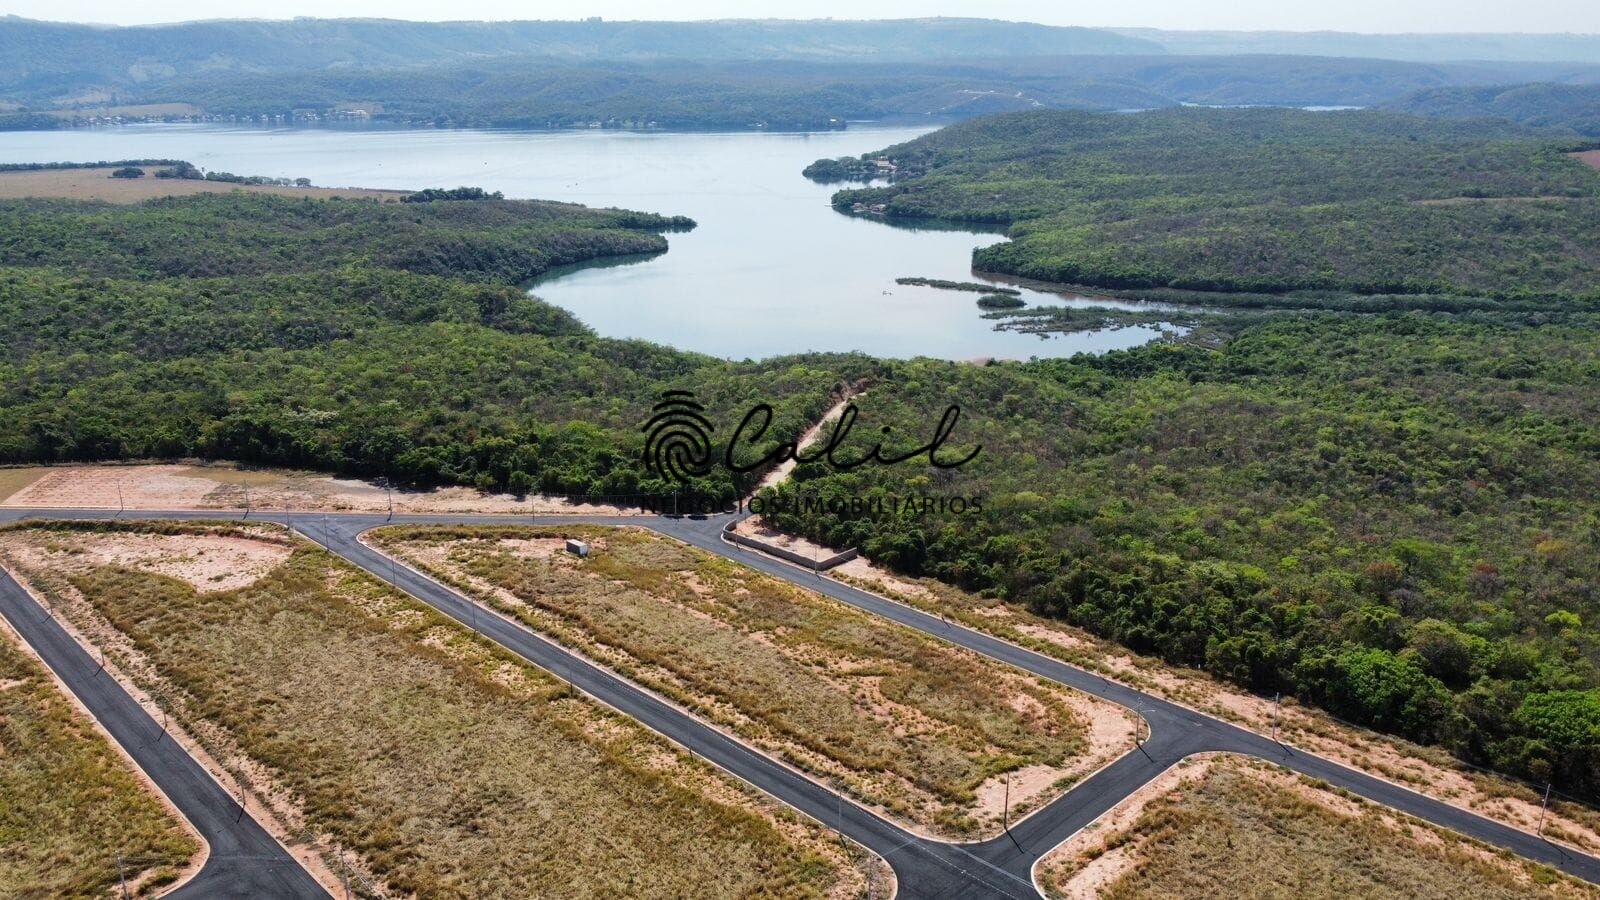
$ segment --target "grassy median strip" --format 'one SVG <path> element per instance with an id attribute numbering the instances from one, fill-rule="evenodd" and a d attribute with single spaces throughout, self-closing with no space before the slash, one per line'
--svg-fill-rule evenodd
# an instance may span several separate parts
<path id="1" fill-rule="evenodd" d="M 378 895 L 439 898 L 503 896 L 630 897 L 818 897 L 867 883 L 851 855 L 822 829 L 776 806 L 628 720 L 572 693 L 564 684 L 326 553 L 295 544 L 247 585 L 217 590 L 202 563 L 244 553 L 238 542 L 263 543 L 264 538 L 224 526 L 164 526 L 166 557 L 151 554 L 151 536 L 136 527 L 63 526 L 0 533 L 0 548 L 69 610 L 78 596 L 127 639 L 163 682 L 178 719 L 197 735 L 218 727 L 301 813 L 306 839 L 354 852 Z"/>
<path id="2" fill-rule="evenodd" d="M 1600 890 L 1549 868 L 1517 858 L 1258 761 L 1222 756 L 1188 762 L 1124 803 L 1104 821 L 1079 834 L 1044 861 L 1040 880 L 1050 897 L 1098 896 L 1102 900 L 1152 900 L 1176 897 L 1303 898 L 1314 900 L 1354 897 L 1382 900 L 1422 897 L 1451 897 L 1507 900 L 1511 898 L 1598 897 Z"/>
<path id="3" fill-rule="evenodd" d="M 373 541 L 466 591 L 705 716 L 766 750 L 842 785 L 858 797 L 920 826 L 951 835 L 971 835 L 1000 824 L 1009 778 L 1013 816 L 1056 795 L 1083 773 L 1128 748 L 1131 728 L 1120 710 L 782 581 L 642 530 L 597 528 L 403 527 L 376 531 Z M 564 552 L 563 536 L 586 538 L 594 552 L 584 560 Z"/>
<path id="4" fill-rule="evenodd" d="M 118 856 L 124 860 L 123 873 L 142 896 L 178 878 L 178 871 L 200 850 L 199 844 L 139 779 L 109 743 L 60 692 L 44 668 L 23 651 L 10 631 L 0 626 L 0 896 L 11 898 L 102 897 L 119 885 Z"/>

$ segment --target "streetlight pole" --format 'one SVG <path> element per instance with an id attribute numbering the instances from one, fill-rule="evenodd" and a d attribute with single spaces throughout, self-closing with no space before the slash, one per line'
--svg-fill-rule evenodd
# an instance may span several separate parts
<path id="1" fill-rule="evenodd" d="M 1005 791 L 1003 817 L 1003 828 L 1009 835 L 1009 799 L 1010 771 L 1005 772 Z"/>

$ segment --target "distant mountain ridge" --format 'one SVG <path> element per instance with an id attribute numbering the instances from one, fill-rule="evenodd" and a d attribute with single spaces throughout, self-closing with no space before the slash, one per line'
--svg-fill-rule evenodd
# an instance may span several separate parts
<path id="1" fill-rule="evenodd" d="M 390 68 L 464 62 L 506 56 L 535 56 L 569 61 L 676 60 L 912 60 L 996 55 L 1162 54 L 1157 43 L 1101 30 L 972 19 L 941 18 L 869 21 L 726 20 L 697 22 L 617 21 L 416 22 L 376 19 L 219 20 L 168 25 L 116 27 L 44 22 L 13 17 L 0 18 L 0 86 L 53 76 L 140 81 L 192 73 L 261 72 L 331 68 Z"/>
<path id="2" fill-rule="evenodd" d="M 0 16 L 0 130 L 157 119 L 235 122 L 313 122 L 352 117 L 412 125 L 519 127 L 599 127 L 828 129 L 863 120 L 944 121 L 1039 108 L 1139 109 L 1179 105 L 1376 106 L 1397 103 L 1424 89 L 1539 83 L 1600 83 L 1600 62 L 1416 62 L 1372 55 L 1479 46 L 1495 36 L 1128 32 L 963 18 L 860 21 L 822 20 L 412 22 L 382 19 L 225 20 L 128 27 L 43 22 Z M 1525 52 L 1540 37 L 1583 50 L 1585 36 L 1510 36 Z M 1352 57 L 1303 55 L 1337 45 Z M 1233 46 L 1258 52 L 1225 56 L 1217 52 Z"/>
<path id="3" fill-rule="evenodd" d="M 1374 34 L 1328 31 L 1302 32 L 1272 31 L 1172 31 L 1149 28 L 1113 28 L 1120 35 L 1152 41 L 1171 54 L 1198 55 L 1275 54 L 1375 58 L 1420 62 L 1484 61 L 1503 62 L 1559 62 L 1600 63 L 1600 34 L 1446 33 Z"/>
<path id="4" fill-rule="evenodd" d="M 1569 131 L 1589 137 L 1600 137 L 1600 85 L 1570 85 L 1542 83 L 1506 86 L 1433 88 L 1421 91 L 1386 106 L 1391 109 L 1410 114 L 1452 119 L 1498 118 L 1529 126 Z"/>

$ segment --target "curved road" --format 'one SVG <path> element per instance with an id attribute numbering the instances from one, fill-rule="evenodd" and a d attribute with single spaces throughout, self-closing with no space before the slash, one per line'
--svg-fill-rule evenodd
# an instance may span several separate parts
<path id="1" fill-rule="evenodd" d="M 0 612 L 94 717 L 179 810 L 209 846 L 209 856 L 196 876 L 166 896 L 173 898 L 325 897 L 329 896 L 286 850 L 248 814 L 244 814 L 235 798 L 188 754 L 31 596 L 7 574 L 0 571 Z"/>
<path id="2" fill-rule="evenodd" d="M 390 522 L 383 516 L 352 514 L 253 514 L 252 519 L 292 524 L 302 534 L 570 683 L 879 854 L 895 868 L 902 898 L 1035 897 L 1031 868 L 1044 854 L 1182 758 L 1198 752 L 1230 752 L 1263 758 L 1379 803 L 1600 884 L 1600 860 L 1308 753 L 1290 749 L 1264 736 L 1037 653 L 722 541 L 720 528 L 726 517 L 699 520 L 656 517 L 395 516 L 391 524 L 569 524 L 640 525 L 1015 667 L 1138 711 L 1150 725 L 1150 736 L 1143 745 L 1077 785 L 1066 794 L 1015 824 L 1009 833 L 981 843 L 949 843 L 916 836 L 619 677 L 602 670 L 522 626 L 484 610 L 454 590 L 359 543 L 360 533 Z M 106 510 L 0 510 L 0 522 L 28 517 L 111 518 Z M 219 513 L 137 511 L 137 518 L 218 519 Z M 68 681 L 75 693 L 87 674 Z M 237 810 L 224 794 L 221 809 Z M 216 798 L 194 800 L 216 806 Z"/>

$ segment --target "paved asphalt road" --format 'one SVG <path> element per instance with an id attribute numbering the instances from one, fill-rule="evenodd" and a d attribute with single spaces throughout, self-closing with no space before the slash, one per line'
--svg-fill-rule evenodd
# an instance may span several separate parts
<path id="1" fill-rule="evenodd" d="M 1031 870 L 1038 858 L 1177 761 L 1196 752 L 1225 751 L 1264 758 L 1398 810 L 1600 883 L 1600 861 L 1325 759 L 1290 748 L 1216 718 L 1143 693 L 1075 667 L 723 541 L 719 532 L 726 519 L 539 517 L 536 524 L 639 524 L 1027 671 L 1137 710 L 1149 724 L 1150 734 L 1141 747 L 1085 780 L 1060 798 L 1014 825 L 1010 833 L 982 843 L 954 844 L 917 837 L 620 678 L 592 666 L 522 626 L 486 612 L 451 589 L 358 543 L 360 533 L 386 522 L 383 516 L 308 513 L 291 517 L 296 530 L 544 668 L 734 774 L 877 852 L 895 868 L 902 898 L 1033 897 Z M 462 523 L 529 524 L 528 517 L 482 516 L 395 516 L 394 523 Z M 66 518 L 108 518 L 105 511 L 3 510 L 0 522 L 28 516 Z M 141 518 L 218 518 L 217 514 L 139 512 Z M 217 798 L 189 797 L 189 802 L 216 807 Z M 251 518 L 283 522 L 284 514 L 256 514 Z M 76 690 L 85 673 L 67 681 Z M 223 794 L 223 811 L 235 809 Z M 180 803 L 192 820 L 199 813 Z"/>
<path id="2" fill-rule="evenodd" d="M 9 576 L 0 571 L 0 612 L 55 672 L 81 702 L 200 833 L 211 851 L 201 873 L 168 896 L 176 898 L 328 897 L 314 879 L 250 815 L 242 815 L 236 799 L 163 730 L 36 601 Z"/>

